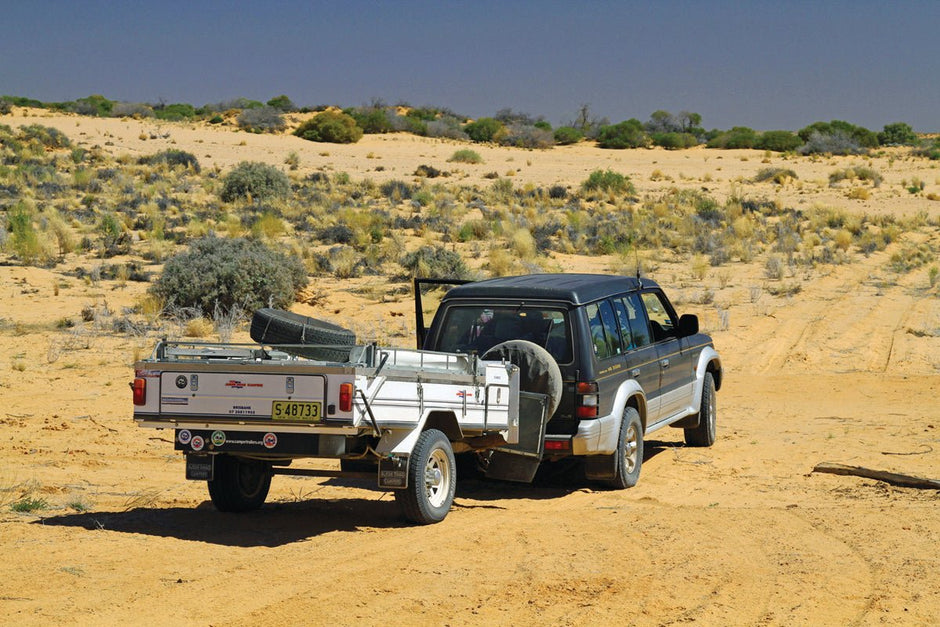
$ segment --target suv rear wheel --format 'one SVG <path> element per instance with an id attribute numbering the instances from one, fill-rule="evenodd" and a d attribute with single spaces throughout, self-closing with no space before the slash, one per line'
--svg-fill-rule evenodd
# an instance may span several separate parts
<path id="1" fill-rule="evenodd" d="M 605 481 L 610 486 L 617 489 L 623 489 L 635 486 L 639 478 L 643 457 L 643 428 L 639 414 L 634 407 L 626 407 L 621 424 L 618 446 L 615 456 L 615 473 L 613 478 Z"/>

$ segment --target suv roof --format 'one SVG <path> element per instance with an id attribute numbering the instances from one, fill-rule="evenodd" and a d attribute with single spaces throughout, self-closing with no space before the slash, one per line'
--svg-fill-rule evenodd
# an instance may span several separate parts
<path id="1" fill-rule="evenodd" d="M 575 305 L 585 304 L 611 295 L 648 287 L 658 287 L 655 281 L 633 277 L 595 274 L 565 273 L 537 274 L 497 278 L 469 283 L 452 288 L 445 297 L 445 301 L 454 298 L 524 298 L 565 301 Z"/>

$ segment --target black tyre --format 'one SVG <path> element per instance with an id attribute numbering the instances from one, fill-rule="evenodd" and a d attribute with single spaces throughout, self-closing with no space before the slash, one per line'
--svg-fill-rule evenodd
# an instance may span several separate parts
<path id="1" fill-rule="evenodd" d="M 331 323 L 286 311 L 269 308 L 264 308 L 256 311 L 253 316 L 250 331 L 251 338 L 258 343 L 276 345 L 286 344 L 305 345 L 313 345 L 308 347 L 282 348 L 285 352 L 318 360 L 340 362 L 348 361 L 351 347 L 356 343 L 356 335 L 351 331 Z"/>
<path id="2" fill-rule="evenodd" d="M 615 469 L 614 477 L 605 481 L 608 486 L 618 489 L 633 487 L 638 482 L 643 459 L 643 429 L 639 413 L 632 407 L 628 407 L 624 412 L 621 424 L 618 446 L 614 459 Z"/>
<path id="3" fill-rule="evenodd" d="M 452 505 L 456 487 L 456 463 L 451 445 L 445 434 L 436 429 L 428 429 L 421 434 L 411 456 L 408 472 L 408 488 L 395 491 L 395 497 L 399 504 L 405 517 L 411 521 L 420 524 L 431 524 L 444 520 Z"/>
<path id="4" fill-rule="evenodd" d="M 559 403 L 562 393 L 562 377 L 556 361 L 549 352 L 537 344 L 524 340 L 509 340 L 496 345 L 491 348 L 482 355 L 482 360 L 506 360 L 520 368 L 520 387 L 522 391 L 548 395 L 547 419 L 551 419 Z"/>
<path id="5" fill-rule="evenodd" d="M 709 447 L 714 444 L 716 437 L 716 417 L 717 419 L 715 385 L 712 373 L 706 372 L 704 376 L 704 382 L 699 417 L 699 423 L 697 427 L 684 429 L 684 436 L 687 446 L 704 447 Z"/>
<path id="6" fill-rule="evenodd" d="M 213 504 L 221 512 L 242 512 L 260 508 L 264 502 L 269 491 L 272 474 L 270 464 L 262 461 L 237 458 L 227 455 L 218 455 L 215 460 L 214 471 L 214 478 L 208 482 L 208 489 Z"/>

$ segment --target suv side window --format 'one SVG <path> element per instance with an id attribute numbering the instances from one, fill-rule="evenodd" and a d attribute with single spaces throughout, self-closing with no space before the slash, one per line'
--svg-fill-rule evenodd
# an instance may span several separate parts
<path id="1" fill-rule="evenodd" d="M 623 353 L 621 339 L 612 307 L 608 301 L 588 304 L 585 309 L 588 317 L 591 336 L 595 354 L 598 359 L 604 359 Z"/>
<path id="2" fill-rule="evenodd" d="M 670 314 L 667 307 L 656 292 L 644 292 L 641 295 L 649 319 L 654 341 L 658 342 L 671 337 L 675 337 L 676 331 L 676 323 Z"/>
<path id="3" fill-rule="evenodd" d="M 614 300 L 614 305 L 620 325 L 623 343 L 627 351 L 650 344 L 651 339 L 648 325 L 643 312 L 643 306 L 639 299 L 639 295 L 634 293 Z"/>

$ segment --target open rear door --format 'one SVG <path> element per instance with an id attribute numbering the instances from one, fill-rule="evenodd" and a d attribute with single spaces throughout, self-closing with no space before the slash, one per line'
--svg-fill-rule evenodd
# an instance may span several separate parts
<path id="1" fill-rule="evenodd" d="M 415 316 L 417 349 L 423 349 L 427 327 L 425 323 L 422 302 L 423 286 L 451 286 L 462 285 L 473 281 L 460 279 L 419 278 L 415 277 L 414 282 Z"/>

